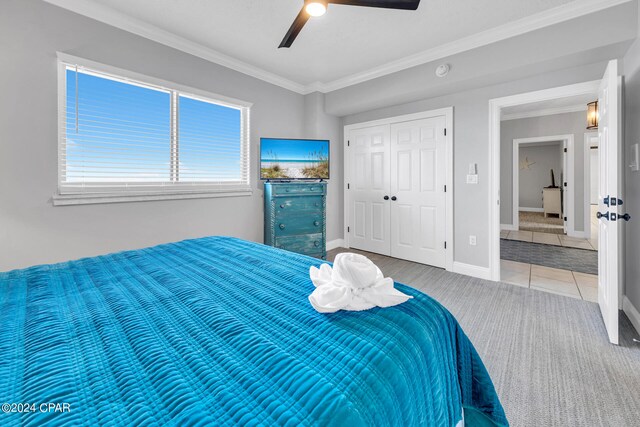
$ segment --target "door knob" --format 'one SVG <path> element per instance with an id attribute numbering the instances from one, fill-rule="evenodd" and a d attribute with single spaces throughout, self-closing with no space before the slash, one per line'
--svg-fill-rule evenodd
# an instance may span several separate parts
<path id="1" fill-rule="evenodd" d="M 596 217 L 599 219 L 604 218 L 608 220 L 609 220 L 609 212 L 604 213 L 604 214 L 600 212 L 597 212 Z"/>
<path id="2" fill-rule="evenodd" d="M 387 195 L 385 195 L 384 198 L 384 200 L 389 200 L 389 196 Z"/>
<path id="3" fill-rule="evenodd" d="M 397 197 L 396 196 L 392 196 L 391 199 L 392 201 L 396 201 L 397 199 Z"/>
<path id="4" fill-rule="evenodd" d="M 621 219 L 626 220 L 624 221 L 629 221 L 631 218 L 629 214 L 627 213 L 626 213 L 623 215 L 618 214 L 618 218 Z"/>
<path id="5" fill-rule="evenodd" d="M 280 229 L 284 230 L 285 228 L 285 224 L 280 224 L 279 227 Z"/>
<path id="6" fill-rule="evenodd" d="M 316 220 L 315 222 L 314 220 L 314 225 L 317 226 L 321 225 L 320 224 L 320 222 Z"/>
<path id="7" fill-rule="evenodd" d="M 623 200 L 614 197 L 608 196 L 604 198 L 603 203 L 608 206 L 624 205 L 623 204 Z"/>

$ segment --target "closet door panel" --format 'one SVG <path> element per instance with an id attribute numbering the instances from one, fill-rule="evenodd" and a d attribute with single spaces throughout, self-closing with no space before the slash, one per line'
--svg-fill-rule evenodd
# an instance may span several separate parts
<path id="1" fill-rule="evenodd" d="M 445 266 L 445 197 L 444 188 L 446 173 L 446 139 L 444 135 L 445 117 L 430 118 L 400 123 L 391 125 L 391 194 L 397 198 L 391 204 L 391 256 L 441 267 Z"/>
<path id="2" fill-rule="evenodd" d="M 390 185 L 390 125 L 385 125 L 352 130 L 349 135 L 350 183 L 350 203 L 348 217 L 350 230 L 349 245 L 354 248 L 386 255 L 390 255 L 390 201 L 383 199 L 389 195 Z"/>

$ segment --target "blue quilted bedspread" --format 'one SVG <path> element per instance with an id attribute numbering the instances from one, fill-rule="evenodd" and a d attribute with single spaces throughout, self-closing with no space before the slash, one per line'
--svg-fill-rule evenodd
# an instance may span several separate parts
<path id="1" fill-rule="evenodd" d="M 508 425 L 486 368 L 453 316 L 433 299 L 411 288 L 396 285 L 415 298 L 399 306 L 362 312 L 315 313 L 307 299 L 314 288 L 308 276 L 309 265 L 320 265 L 320 260 L 232 238 L 210 237 L 53 265 L 35 267 L 0 274 L 0 403 L 8 403 L 0 414 L 0 426 L 35 425 L 225 425 L 454 426 L 460 422 L 464 408 L 466 425 Z"/>

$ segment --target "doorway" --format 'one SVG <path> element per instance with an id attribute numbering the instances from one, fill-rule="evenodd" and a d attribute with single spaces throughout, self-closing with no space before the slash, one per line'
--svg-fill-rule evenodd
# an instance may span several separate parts
<path id="1" fill-rule="evenodd" d="M 490 174 L 489 180 L 491 189 L 489 230 L 492 237 L 490 248 L 490 263 L 491 279 L 499 281 L 501 277 L 500 264 L 501 256 L 500 222 L 501 200 L 504 196 L 500 187 L 501 129 L 500 124 L 503 110 L 509 107 L 538 102 L 545 102 L 570 97 L 597 94 L 599 119 L 598 128 L 599 159 L 598 218 L 598 269 L 597 284 L 598 304 L 610 343 L 618 344 L 618 312 L 622 289 L 623 254 L 621 253 L 622 223 L 624 219 L 628 218 L 620 207 L 622 198 L 621 178 L 622 164 L 620 129 L 621 107 L 621 80 L 618 75 L 618 65 L 615 59 L 608 63 L 602 80 L 560 87 L 490 100 L 489 102 Z"/>
<path id="2" fill-rule="evenodd" d="M 557 234 L 566 235 L 568 228 L 573 229 L 574 214 L 573 204 L 574 198 L 572 185 L 563 186 L 563 182 L 568 182 L 573 175 L 573 161 L 574 149 L 574 135 L 570 134 L 547 136 L 513 139 L 513 148 L 512 179 L 513 185 L 513 209 L 512 213 L 513 227 L 507 228 L 519 231 L 546 234 Z M 538 243 L 546 243 L 544 239 Z"/>
<path id="3" fill-rule="evenodd" d="M 587 301 L 597 303 L 598 263 L 597 252 L 586 237 L 585 230 L 576 231 L 576 224 L 583 225 L 583 213 L 576 214 L 575 204 L 585 205 L 581 192 L 575 195 L 577 183 L 584 181 L 582 160 L 583 154 L 581 145 L 587 102 L 596 97 L 596 93 L 579 98 L 573 97 L 553 101 L 554 104 L 579 102 L 577 111 L 548 114 L 550 110 L 544 109 L 545 116 L 537 116 L 541 110 L 530 110 L 527 118 L 503 120 L 502 158 L 513 156 L 511 174 L 505 174 L 501 179 L 501 195 L 507 191 L 507 181 L 512 180 L 512 224 L 504 226 L 501 232 L 500 248 L 501 280 L 507 283 Z M 506 148 L 514 131 L 526 134 L 536 133 L 541 130 L 572 132 L 570 133 L 512 139 L 512 154 Z M 547 104 L 534 103 L 532 108 L 543 108 Z M 579 132 L 579 144 L 575 144 L 575 132 Z M 510 221 L 503 213 L 502 223 Z"/>

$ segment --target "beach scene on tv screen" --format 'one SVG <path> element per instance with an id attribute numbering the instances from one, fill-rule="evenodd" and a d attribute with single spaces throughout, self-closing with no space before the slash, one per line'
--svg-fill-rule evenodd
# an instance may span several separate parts
<path id="1" fill-rule="evenodd" d="M 261 144 L 261 178 L 266 179 L 329 179 L 329 164 L 328 141 L 262 139 Z"/>

